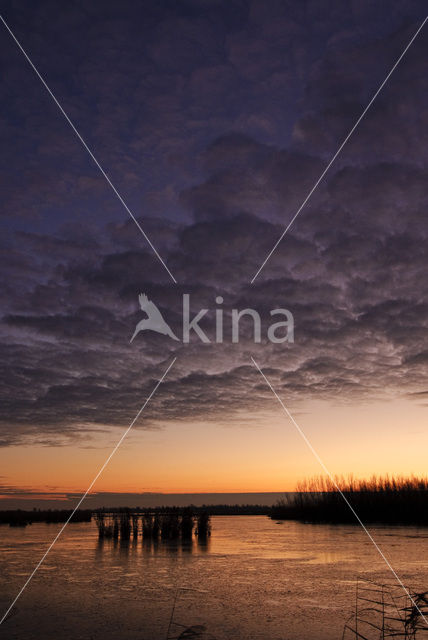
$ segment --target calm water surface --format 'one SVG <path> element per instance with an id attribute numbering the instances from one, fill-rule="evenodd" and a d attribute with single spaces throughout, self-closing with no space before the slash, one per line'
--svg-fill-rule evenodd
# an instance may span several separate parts
<path id="1" fill-rule="evenodd" d="M 17 604 L 11 616 L 0 628 L 0 638 L 27 640 L 165 640 L 175 600 L 170 637 L 176 637 L 187 627 L 199 624 L 207 628 L 206 638 L 226 639 L 301 640 L 340 640 L 344 622 L 353 611 L 356 577 L 367 577 L 384 582 L 391 579 L 390 573 L 373 546 L 359 527 L 347 526 L 307 525 L 292 522 L 278 524 L 262 516 L 242 517 L 214 517 L 212 535 L 207 545 L 144 544 L 141 540 L 124 545 L 110 541 L 99 543 L 95 524 L 75 524 L 68 527 Z M 57 531 L 57 525 L 34 524 L 24 529 L 0 527 L 0 604 L 3 612 L 21 587 Z M 373 527 L 370 531 L 406 585 L 422 591 L 428 589 L 428 529 L 396 527 Z"/>

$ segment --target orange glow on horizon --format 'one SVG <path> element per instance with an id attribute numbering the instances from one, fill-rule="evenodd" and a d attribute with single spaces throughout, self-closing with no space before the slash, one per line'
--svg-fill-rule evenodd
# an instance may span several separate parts
<path id="1" fill-rule="evenodd" d="M 94 492 L 135 493 L 248 493 L 292 491 L 299 480 L 323 473 L 320 466 L 280 407 L 274 404 L 271 414 L 258 418 L 252 415 L 247 424 L 171 423 L 159 430 L 146 431 L 137 429 L 131 432 L 95 485 Z M 326 403 L 311 403 L 293 410 L 294 416 L 331 473 L 345 476 L 351 473 L 358 477 L 387 474 L 396 475 L 425 475 L 428 438 L 426 427 L 426 408 L 406 400 L 397 400 L 389 403 L 377 403 L 355 406 L 332 406 Z M 10 447 L 3 451 L 2 470 L 2 484 L 27 491 L 31 489 L 41 494 L 81 493 L 85 491 L 120 436 L 117 429 L 94 437 L 91 449 L 73 446 L 53 447 Z"/>

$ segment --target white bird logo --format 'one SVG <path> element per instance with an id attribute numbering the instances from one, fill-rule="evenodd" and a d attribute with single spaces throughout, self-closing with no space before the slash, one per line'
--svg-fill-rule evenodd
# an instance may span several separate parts
<path id="1" fill-rule="evenodd" d="M 131 343 L 140 331 L 151 330 L 168 336 L 178 341 L 179 340 L 164 319 L 161 313 L 154 303 L 148 299 L 147 295 L 141 293 L 138 297 L 141 310 L 147 314 L 147 319 L 143 319 L 137 324 L 133 335 L 129 342 Z"/>

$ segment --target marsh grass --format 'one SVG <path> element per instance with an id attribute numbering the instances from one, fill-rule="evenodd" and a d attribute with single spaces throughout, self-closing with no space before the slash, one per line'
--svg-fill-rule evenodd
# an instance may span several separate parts
<path id="1" fill-rule="evenodd" d="M 374 522 L 390 524 L 413 524 L 428 525 L 428 479 L 415 477 L 380 477 L 374 476 L 368 480 L 349 478 L 338 477 L 334 479 L 343 494 L 363 522 Z M 298 484 L 295 493 L 279 501 L 272 507 L 271 514 L 272 519 L 290 519 L 311 522 L 342 523 L 353 523 L 357 520 L 332 480 L 325 477 L 317 477 Z"/>

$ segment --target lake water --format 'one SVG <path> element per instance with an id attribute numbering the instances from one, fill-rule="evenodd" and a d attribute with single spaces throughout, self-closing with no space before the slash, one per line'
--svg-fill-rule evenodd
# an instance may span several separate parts
<path id="1" fill-rule="evenodd" d="M 382 582 L 391 582 L 392 576 L 376 550 L 361 529 L 355 526 L 306 525 L 294 522 L 278 523 L 262 516 L 242 517 L 213 517 L 212 537 L 207 544 L 145 544 L 140 540 L 124 545 L 109 540 L 99 543 L 94 523 L 69 525 L 16 605 L 12 614 L 0 627 L 0 638 L 27 640 L 166 640 L 171 616 L 170 637 L 177 637 L 187 627 L 200 624 L 206 627 L 204 638 L 279 640 L 341 640 L 344 622 L 353 613 L 356 578 L 366 577 Z M 21 587 L 57 531 L 57 525 L 34 524 L 24 529 L 0 527 L 0 603 L 3 613 Z M 420 591 L 428 590 L 428 529 L 377 526 L 369 529 L 405 585 Z"/>

